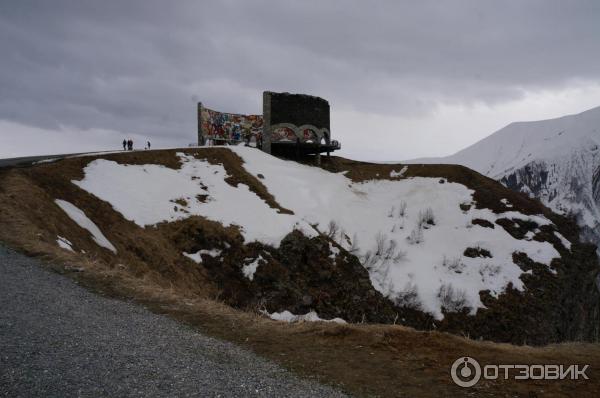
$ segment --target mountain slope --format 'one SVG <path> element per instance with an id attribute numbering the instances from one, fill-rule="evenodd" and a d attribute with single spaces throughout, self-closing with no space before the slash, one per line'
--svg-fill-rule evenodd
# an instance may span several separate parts
<path id="1" fill-rule="evenodd" d="M 433 328 L 500 341 L 536 343 L 595 338 L 598 326 L 598 294 L 593 282 L 599 268 L 591 246 L 580 244 L 576 226 L 538 203 L 506 188 L 492 180 L 461 166 L 376 165 L 333 158 L 319 168 L 279 159 L 252 148 L 234 147 L 107 154 L 72 158 L 28 168 L 0 172 L 2 238 L 34 252 L 78 260 L 87 259 L 112 277 L 132 281 L 142 280 L 183 291 L 193 296 L 216 297 L 235 307 L 260 311 L 278 319 L 294 314 L 327 319 L 341 318 L 349 322 L 401 323 L 423 329 Z"/>
<path id="2" fill-rule="evenodd" d="M 560 214 L 573 214 L 584 231 L 585 238 L 598 244 L 600 241 L 600 106 L 579 114 L 541 121 L 513 123 L 471 146 L 448 157 L 410 160 L 409 163 L 443 163 L 464 165 L 501 182 L 508 187 L 539 199 L 546 205 Z"/>

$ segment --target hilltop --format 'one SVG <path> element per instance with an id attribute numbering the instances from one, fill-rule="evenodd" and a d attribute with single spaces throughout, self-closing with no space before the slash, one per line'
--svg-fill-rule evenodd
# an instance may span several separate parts
<path id="1" fill-rule="evenodd" d="M 455 359 L 468 353 L 484 363 L 570 363 L 575 357 L 593 366 L 587 382 L 481 382 L 476 392 L 483 396 L 521 395 L 542 390 L 550 397 L 596 389 L 597 345 L 573 343 L 534 348 L 473 341 L 474 338 L 528 344 L 597 339 L 598 294 L 594 284 L 598 267 L 593 245 L 579 243 L 577 225 L 529 198 L 462 166 L 428 165 L 376 165 L 335 157 L 323 162 L 322 168 L 275 158 L 251 148 L 229 147 L 134 152 L 77 156 L 25 167 L 0 169 L 0 240 L 28 254 L 50 261 L 53 268 L 100 294 L 134 300 L 159 313 L 165 313 L 212 335 L 233 341 L 302 374 L 330 383 L 353 393 L 396 396 L 398 391 L 421 393 L 423 384 L 431 387 L 431 396 L 468 394 L 452 384 L 447 372 Z M 271 319 L 333 320 L 329 322 L 283 323 Z M 412 328 L 437 331 L 420 333 Z"/>
<path id="2" fill-rule="evenodd" d="M 275 319 L 288 319 L 300 316 L 349 322 L 398 323 L 426 330 L 435 329 L 496 341 L 541 344 L 573 340 L 592 340 L 597 332 L 598 293 L 593 282 L 598 269 L 592 246 L 579 243 L 577 226 L 538 203 L 462 166 L 376 165 L 333 157 L 320 168 L 275 158 L 252 148 L 239 147 L 209 148 L 76 156 L 31 167 L 2 171 L 2 239 L 34 253 L 88 262 L 119 280 L 143 280 L 159 286 L 170 286 L 193 297 L 218 298 L 233 307 L 263 313 Z"/>

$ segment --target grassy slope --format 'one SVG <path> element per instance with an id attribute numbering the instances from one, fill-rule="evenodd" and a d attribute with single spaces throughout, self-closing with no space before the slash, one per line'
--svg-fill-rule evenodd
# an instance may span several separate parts
<path id="1" fill-rule="evenodd" d="M 189 244 L 184 238 L 200 226 L 208 239 L 233 241 L 238 238 L 237 231 L 196 217 L 180 222 L 162 225 L 155 229 L 142 229 L 125 220 L 108 205 L 70 183 L 72 179 L 82 179 L 82 168 L 95 157 L 69 159 L 30 168 L 0 171 L 0 239 L 25 252 L 52 260 L 58 272 L 65 272 L 95 290 L 110 295 L 135 299 L 158 312 L 165 313 L 193 325 L 210 334 L 237 342 L 306 376 L 315 376 L 326 382 L 339 385 L 353 393 L 395 396 L 399 394 L 427 396 L 475 394 L 482 396 L 528 395 L 544 390 L 544 396 L 581 395 L 600 389 L 600 348 L 593 344 L 563 344 L 541 348 L 519 347 L 501 344 L 478 342 L 438 332 L 418 332 L 410 328 L 388 325 L 358 325 L 344 326 L 321 324 L 287 325 L 276 323 L 249 313 L 236 310 L 219 302 L 220 287 L 198 267 L 191 267 L 189 261 L 180 255 L 182 247 Z M 485 363 L 591 363 L 590 380 L 586 382 L 481 382 L 476 389 L 462 390 L 453 385 L 448 374 L 451 363 L 462 355 L 470 355 Z M 477 190 L 476 199 L 479 205 L 492 208 L 498 205 L 498 193 L 510 200 L 521 211 L 527 213 L 544 213 L 559 225 L 564 235 L 573 240 L 577 232 L 567 219 L 558 218 L 538 203 L 506 190 L 499 191 L 498 184 L 465 168 L 444 166 L 429 166 L 411 169 L 409 175 L 442 176 Z M 99 248 L 84 234 L 72 234 L 79 228 L 51 203 L 56 198 L 68 200 L 84 210 L 98 225 L 119 250 L 118 258 Z M 232 183 L 244 182 L 273 207 L 283 210 L 256 179 L 239 170 L 239 163 L 228 150 L 212 149 L 206 160 L 222 163 L 233 178 Z M 391 169 L 398 170 L 398 166 L 366 164 L 335 158 L 323 166 L 333 171 L 349 170 L 348 176 L 357 181 L 388 176 Z M 180 167 L 172 151 L 153 151 L 102 156 L 122 163 L 137 164 L 156 163 L 175 168 Z M 87 254 L 70 253 L 57 248 L 56 235 L 68 236 L 76 248 L 85 250 Z"/>

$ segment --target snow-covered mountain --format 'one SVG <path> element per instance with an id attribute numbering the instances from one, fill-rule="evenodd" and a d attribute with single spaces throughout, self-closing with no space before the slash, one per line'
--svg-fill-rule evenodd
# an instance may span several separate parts
<path id="1" fill-rule="evenodd" d="M 501 182 L 508 187 L 539 199 L 547 206 L 561 214 L 573 214 L 584 231 L 585 238 L 600 245 L 600 106 L 582 113 L 548 120 L 512 123 L 473 145 L 450 156 L 441 158 L 429 158 L 412 160 L 407 163 L 437 163 L 458 164 L 466 166 Z"/>

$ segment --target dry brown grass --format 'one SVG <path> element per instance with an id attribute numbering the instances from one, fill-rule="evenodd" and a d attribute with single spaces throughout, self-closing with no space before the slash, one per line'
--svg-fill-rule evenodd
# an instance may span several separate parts
<path id="1" fill-rule="evenodd" d="M 491 396 L 541 396 L 556 397 L 571 396 L 592 397 L 599 387 L 600 346 L 589 344 L 562 344 L 539 348 L 474 341 L 449 334 L 434 332 L 421 332 L 401 326 L 385 325 L 343 325 L 320 323 L 286 324 L 272 321 L 258 315 L 233 309 L 215 300 L 186 296 L 175 289 L 166 288 L 158 289 L 154 285 L 132 280 L 133 285 L 124 280 L 115 285 L 113 277 L 98 281 L 94 275 L 79 273 L 73 275 L 89 287 L 111 296 L 133 298 L 153 311 L 171 316 L 208 334 L 237 343 L 306 377 L 315 377 L 322 382 L 328 383 L 360 396 Z M 471 356 L 483 363 L 496 364 L 575 363 L 591 365 L 590 380 L 581 382 L 569 381 L 556 382 L 518 381 L 481 382 L 473 389 L 462 389 L 453 385 L 449 376 L 449 369 L 454 360 L 465 355 Z"/>
<path id="2" fill-rule="evenodd" d="M 204 235 L 199 242 L 209 248 L 221 241 L 234 241 L 241 238 L 235 227 L 226 228 L 198 217 L 144 229 L 124 219 L 108 205 L 69 182 L 83 177 L 81 169 L 95 157 L 69 159 L 29 168 L 0 171 L 0 240 L 28 254 L 44 258 L 53 269 L 77 280 L 90 289 L 108 296 L 135 300 L 155 312 L 165 314 L 195 327 L 207 334 L 232 341 L 276 362 L 301 375 L 334 385 L 359 396 L 502 396 L 595 397 L 600 390 L 600 345 L 569 343 L 538 348 L 474 341 L 445 333 L 416 331 L 406 327 L 390 325 L 343 325 L 319 323 L 285 324 L 272 321 L 255 313 L 236 310 L 218 301 L 219 290 L 193 262 L 180 255 L 189 241 L 178 241 L 200 228 Z M 448 372 L 454 360 L 467 354 L 483 363 L 526 364 L 537 363 L 591 364 L 588 381 L 515 381 L 481 382 L 473 389 L 461 389 L 452 383 Z M 119 251 L 118 257 L 99 247 L 52 202 L 56 197 L 68 200 L 84 210 L 98 225 Z M 175 168 L 179 165 L 171 150 L 111 155 L 111 159 L 124 163 L 158 163 Z M 398 166 L 357 166 L 357 162 L 334 164 L 330 168 L 350 169 L 352 178 L 358 180 L 385 175 Z M 209 161 L 222 163 L 230 175 L 237 176 L 231 183 L 245 183 L 260 192 L 262 184 L 235 170 L 236 159 L 224 160 L 215 154 L 207 157 Z M 66 236 L 79 252 L 73 253 L 60 249 L 56 244 L 56 235 Z M 409 176 L 425 174 L 409 168 Z M 466 178 L 458 168 L 455 179 Z M 263 192 L 261 198 L 269 201 L 268 192 Z M 507 197 L 511 202 L 518 203 L 519 198 Z M 435 167 L 429 174 L 436 176 Z M 476 184 L 487 184 L 486 179 Z"/>
<path id="3" fill-rule="evenodd" d="M 229 340 L 252 350 L 305 377 L 312 377 L 360 396 L 410 396 L 429 397 L 439 396 L 528 397 L 533 396 L 556 397 L 572 396 L 593 397 L 600 387 L 600 345 L 569 343 L 538 348 L 476 341 L 444 333 L 419 331 L 398 325 L 344 325 L 321 323 L 288 324 L 272 321 L 257 314 L 236 310 L 216 300 L 189 295 L 173 287 L 157 286 L 153 280 L 144 278 L 140 279 L 118 271 L 108 271 L 93 263 L 84 265 L 85 272 L 66 272 L 85 286 L 103 295 L 134 300 L 156 313 L 165 314 L 213 336 Z M 577 363 L 591 365 L 589 381 L 515 381 L 481 382 L 473 389 L 462 389 L 454 385 L 449 376 L 449 369 L 454 360 L 465 355 L 472 356 L 482 363 L 495 364 Z"/>
<path id="4" fill-rule="evenodd" d="M 216 288 L 208 281 L 201 268 L 194 267 L 192 261 L 184 257 L 171 242 L 169 234 L 163 234 L 160 228 L 141 228 L 132 222 L 124 219 L 107 203 L 99 200 L 70 182 L 77 169 L 65 161 L 64 168 L 54 164 L 30 169 L 17 169 L 5 171 L 0 175 L 0 201 L 3 205 L 0 210 L 0 239 L 32 255 L 43 255 L 63 260 L 68 259 L 80 263 L 83 259 L 92 260 L 107 270 L 120 270 L 136 278 L 147 278 L 155 280 L 158 285 L 172 284 L 183 290 L 198 294 L 215 294 Z M 91 238 L 90 234 L 72 221 L 53 201 L 57 198 L 67 200 L 83 210 L 98 226 L 118 250 L 118 255 L 98 246 Z M 71 253 L 56 246 L 57 236 L 63 236 L 71 241 L 77 253 Z M 202 219 L 196 217 L 186 222 L 203 223 Z M 81 159 L 74 159 L 78 164 Z"/>

